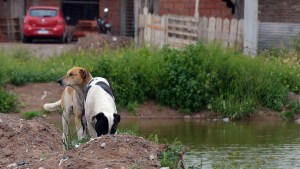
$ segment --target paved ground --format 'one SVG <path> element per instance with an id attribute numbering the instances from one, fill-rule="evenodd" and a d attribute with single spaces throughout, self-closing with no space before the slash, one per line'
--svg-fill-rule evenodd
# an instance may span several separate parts
<path id="1" fill-rule="evenodd" d="M 50 41 L 46 42 L 38 42 L 25 44 L 21 42 L 11 43 L 0 43 L 0 50 L 10 50 L 23 49 L 27 49 L 35 55 L 39 57 L 46 57 L 65 52 L 71 49 L 75 44 L 75 42 L 73 42 L 66 44 L 60 44 L 56 42 L 53 42 Z"/>

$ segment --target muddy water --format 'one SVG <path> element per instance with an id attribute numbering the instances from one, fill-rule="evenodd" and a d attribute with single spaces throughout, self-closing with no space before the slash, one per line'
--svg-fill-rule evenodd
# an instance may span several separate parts
<path id="1" fill-rule="evenodd" d="M 121 125 L 121 128 L 137 128 L 142 134 L 149 135 L 155 133 L 159 134 L 159 141 L 164 142 L 166 141 L 170 143 L 174 141 L 176 138 L 181 141 L 184 145 L 188 146 L 190 151 L 186 154 L 185 158 L 189 166 L 193 166 L 198 168 L 207 169 L 218 167 L 239 168 L 280 168 L 284 169 L 289 168 L 300 168 L 300 125 L 292 122 L 279 122 L 275 123 L 257 122 L 230 122 L 196 121 L 174 120 L 124 120 Z"/>
<path id="2" fill-rule="evenodd" d="M 158 134 L 158 141 L 163 142 L 171 143 L 176 139 L 181 141 L 181 143 L 189 148 L 189 152 L 185 155 L 185 159 L 188 165 L 196 168 L 207 169 L 223 167 L 232 168 L 281 168 L 283 169 L 300 168 L 300 125 L 292 122 L 278 122 L 274 123 L 268 122 L 229 122 L 215 121 L 171 120 L 160 120 L 122 119 L 119 129 L 128 129 L 137 130 L 146 137 L 154 134 Z M 47 120 L 59 127 L 61 123 L 60 117 Z"/>

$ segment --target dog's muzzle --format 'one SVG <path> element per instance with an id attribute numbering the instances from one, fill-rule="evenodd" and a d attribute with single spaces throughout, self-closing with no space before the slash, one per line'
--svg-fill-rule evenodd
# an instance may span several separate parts
<path id="1" fill-rule="evenodd" d="M 60 79 L 56 82 L 60 84 L 60 86 L 64 86 L 64 83 L 63 78 Z"/>

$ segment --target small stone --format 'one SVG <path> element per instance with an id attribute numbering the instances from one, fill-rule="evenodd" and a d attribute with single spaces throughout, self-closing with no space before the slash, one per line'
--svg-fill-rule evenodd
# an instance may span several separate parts
<path id="1" fill-rule="evenodd" d="M 125 142 L 129 142 L 131 140 L 129 139 L 124 139 Z"/>
<path id="2" fill-rule="evenodd" d="M 6 168 L 13 168 L 17 167 L 17 164 L 15 163 L 13 163 L 8 165 L 7 164 Z"/>
<path id="3" fill-rule="evenodd" d="M 223 122 L 229 122 L 229 118 L 223 118 L 223 120 L 222 118 Z"/>
<path id="4" fill-rule="evenodd" d="M 39 169 L 44 169 L 44 167 L 39 167 Z"/>
<path id="5" fill-rule="evenodd" d="M 19 166 L 22 165 L 26 164 L 25 160 L 20 160 L 18 163 Z"/>
<path id="6" fill-rule="evenodd" d="M 149 157 L 149 161 L 150 159 L 151 161 L 155 159 L 154 155 L 150 155 Z"/>
<path id="7" fill-rule="evenodd" d="M 2 119 L 0 119 L 0 123 L 3 123 Z"/>
<path id="8" fill-rule="evenodd" d="M 100 145 L 101 148 L 105 148 L 106 144 L 107 143 L 103 143 Z"/>

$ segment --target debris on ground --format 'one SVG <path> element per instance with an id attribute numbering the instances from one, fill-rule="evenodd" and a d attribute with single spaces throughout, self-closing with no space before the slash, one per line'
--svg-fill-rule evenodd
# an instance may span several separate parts
<path id="1" fill-rule="evenodd" d="M 87 34 L 99 32 L 98 31 L 97 21 L 95 20 L 79 20 L 77 24 L 71 34 L 72 34 L 73 41 L 74 40 L 79 40 L 77 39 L 85 36 L 87 35 Z"/>
<path id="2" fill-rule="evenodd" d="M 79 38 L 77 42 L 74 47 L 76 48 L 74 49 L 78 51 L 87 50 L 97 50 L 101 51 L 105 48 L 109 48 L 116 49 L 120 48 L 127 47 L 131 46 L 133 42 L 133 38 L 130 37 L 114 36 L 104 34 L 94 33 L 88 33 L 90 34 L 86 34 L 86 36 Z"/>

